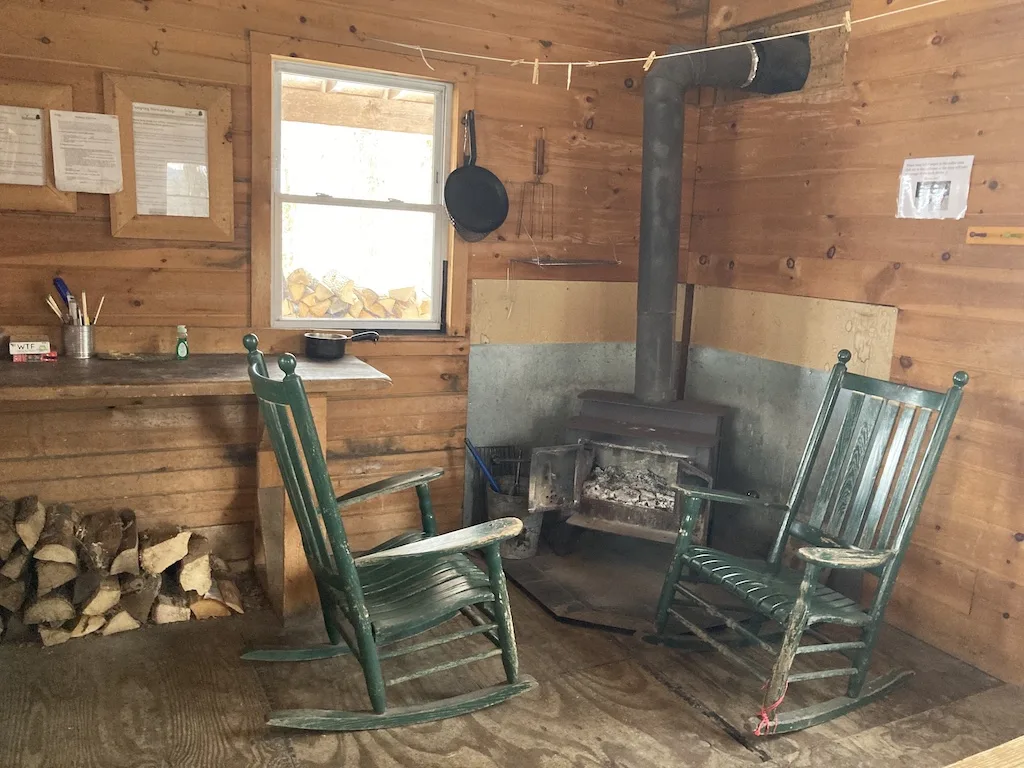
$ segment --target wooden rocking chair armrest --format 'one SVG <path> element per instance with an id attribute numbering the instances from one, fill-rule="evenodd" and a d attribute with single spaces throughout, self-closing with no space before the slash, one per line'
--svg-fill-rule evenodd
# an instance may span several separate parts
<path id="1" fill-rule="evenodd" d="M 440 468 L 428 468 L 401 474 L 363 486 L 336 498 L 339 509 L 355 503 L 366 501 L 375 497 L 413 488 L 433 481 L 443 476 L 444 470 Z"/>
<path id="2" fill-rule="evenodd" d="M 510 517 L 490 521 L 455 531 L 426 538 L 415 542 L 369 554 L 356 558 L 354 562 L 357 567 L 376 565 L 395 560 L 423 557 L 433 558 L 481 549 L 511 538 L 519 534 L 523 528 L 522 520 Z"/>
<path id="3" fill-rule="evenodd" d="M 807 563 L 834 569 L 869 569 L 879 567 L 891 560 L 895 553 L 891 551 L 865 550 L 855 550 L 843 547 L 803 547 L 798 550 L 798 556 Z"/>
<path id="4" fill-rule="evenodd" d="M 788 506 L 781 503 L 763 501 L 758 498 L 729 491 L 711 489 L 693 486 L 688 486 L 673 484 L 672 488 L 687 497 L 738 505 L 761 508 L 784 512 L 788 510 Z"/>

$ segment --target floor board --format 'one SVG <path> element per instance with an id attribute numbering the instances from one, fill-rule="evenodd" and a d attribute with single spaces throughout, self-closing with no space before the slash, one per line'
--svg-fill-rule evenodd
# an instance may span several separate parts
<path id="1" fill-rule="evenodd" d="M 539 680 L 539 688 L 505 704 L 453 720 L 393 730 L 347 734 L 292 733 L 264 727 L 265 716 L 275 707 L 368 708 L 359 666 L 350 657 L 300 664 L 242 663 L 240 653 L 252 647 L 323 642 L 323 628 L 314 622 L 283 630 L 269 612 L 256 608 L 243 617 L 147 628 L 108 638 L 89 637 L 46 650 L 31 644 L 0 643 L 0 766 L 39 768 L 219 768 L 345 766 L 503 767 L 508 766 L 652 768 L 671 765 L 701 768 L 894 766 L 942 766 L 1024 733 L 1024 693 L 893 629 L 883 633 L 877 666 L 909 665 L 919 672 L 908 685 L 881 702 L 816 729 L 771 739 L 753 739 L 741 726 L 760 704 L 757 686 L 711 653 L 684 654 L 627 637 L 558 623 L 527 597 L 512 595 L 523 670 Z M 455 694 L 501 680 L 501 662 L 495 659 L 396 688 L 395 705 Z M 819 691 L 792 694 L 794 705 Z M 412 662 L 402 659 L 389 669 L 406 670 Z"/>

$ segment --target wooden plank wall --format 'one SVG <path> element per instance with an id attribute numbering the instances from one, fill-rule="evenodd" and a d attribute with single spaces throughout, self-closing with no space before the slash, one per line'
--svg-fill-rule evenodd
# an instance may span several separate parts
<path id="1" fill-rule="evenodd" d="M 1024 494 L 1024 248 L 964 245 L 966 225 L 1023 225 L 1024 219 L 1020 127 L 1024 118 L 1024 4 L 1009 0 L 958 0 L 853 28 L 843 85 L 803 94 L 702 108 L 689 279 L 699 284 L 891 305 L 898 309 L 891 379 L 943 390 L 959 367 L 972 374 L 961 412 L 918 527 L 886 618 L 892 623 L 1006 680 L 1024 682 L 1024 531 L 1019 500 Z M 905 221 L 894 219 L 899 170 L 905 156 L 976 155 L 967 221 Z M 754 20 L 808 3 L 773 0 L 711 0 L 708 39 L 716 41 L 718 29 Z M 853 19 L 915 4 L 913 0 L 853 0 Z"/>
<path id="2" fill-rule="evenodd" d="M 69 84 L 78 110 L 102 112 L 101 72 L 108 71 L 174 77 L 231 87 L 236 238 L 226 244 L 126 240 L 111 238 L 107 197 L 80 193 L 77 214 L 0 214 L 0 329 L 39 329 L 51 321 L 41 299 L 57 271 L 77 290 L 107 297 L 97 341 L 100 350 L 169 351 L 177 323 L 188 325 L 194 353 L 240 351 L 240 337 L 249 327 L 249 192 L 251 140 L 249 30 L 390 50 L 371 37 L 522 59 L 585 60 L 640 54 L 676 42 L 699 42 L 704 36 L 706 0 L 583 0 L 569 5 L 537 0 L 454 0 L 444 3 L 415 0 L 255 0 L 227 3 L 220 0 L 5 0 L 0 32 L 0 78 Z M 139 508 L 144 524 L 245 525 L 253 513 L 256 412 L 244 399 L 103 403 L 38 407 L 5 406 L 0 414 L 0 494 L 34 493 L 91 507 L 125 503 Z M 554 240 L 534 245 L 515 236 L 515 214 L 501 231 L 473 249 L 471 277 L 506 278 L 509 258 L 537 254 L 623 261 L 621 267 L 596 269 L 515 268 L 515 277 L 579 280 L 635 280 L 639 199 L 641 102 L 641 67 L 576 69 L 572 90 L 565 91 L 565 70 L 543 70 L 540 86 L 530 85 L 530 67 L 479 64 L 476 91 L 481 160 L 507 181 L 531 180 L 533 138 L 542 126 L 548 138 L 548 180 L 556 186 Z M 392 340 L 356 351 L 395 379 L 395 386 L 385 397 L 330 402 L 330 467 L 340 489 L 405 469 L 435 464 L 450 471 L 436 489 L 441 524 L 454 527 L 460 518 L 469 344 L 464 339 Z M 350 522 L 356 547 L 366 545 L 417 521 L 411 501 L 399 507 L 354 509 Z M 266 347 L 294 350 L 295 334 L 261 332 Z M 696 107 L 692 107 L 690 141 L 696 140 Z"/>

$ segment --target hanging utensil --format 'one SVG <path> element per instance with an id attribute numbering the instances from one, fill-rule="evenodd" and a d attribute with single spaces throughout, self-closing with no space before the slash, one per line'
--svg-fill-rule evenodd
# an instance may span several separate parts
<path id="1" fill-rule="evenodd" d="M 535 140 L 534 153 L 534 181 L 521 183 L 519 190 L 519 202 L 516 232 L 517 238 L 522 238 L 524 234 L 535 240 L 542 239 L 549 240 L 553 239 L 554 219 L 554 193 L 552 184 L 541 181 L 545 173 L 546 140 L 543 128 L 540 136 Z"/>
<path id="2" fill-rule="evenodd" d="M 464 145 L 464 164 L 449 175 L 445 183 L 444 194 L 445 205 L 455 230 L 464 241 L 475 242 L 481 240 L 502 225 L 507 217 L 509 208 L 508 194 L 503 184 L 493 172 L 476 165 L 477 153 L 474 110 L 468 110 L 463 121 L 465 128 L 464 143 L 468 143 L 468 154 Z"/>

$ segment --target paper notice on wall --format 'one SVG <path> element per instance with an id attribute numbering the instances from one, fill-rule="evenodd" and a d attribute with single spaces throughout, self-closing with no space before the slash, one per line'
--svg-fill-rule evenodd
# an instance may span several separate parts
<path id="1" fill-rule="evenodd" d="M 209 218 L 209 194 L 207 114 L 205 110 L 139 103 L 133 103 L 133 125 L 136 185 L 136 206 L 138 214 Z"/>
<path id="2" fill-rule="evenodd" d="M 58 190 L 107 194 L 119 192 L 123 188 L 118 117 L 113 115 L 52 110 L 50 114 L 50 126 L 52 143 L 55 183 Z"/>
<path id="3" fill-rule="evenodd" d="M 901 174 L 896 218 L 931 219 L 962 219 L 966 215 L 971 173 L 974 156 L 952 156 L 945 157 L 906 159 Z"/>
<path id="4" fill-rule="evenodd" d="M 45 184 L 45 161 L 43 141 L 43 113 L 41 109 L 9 106 L 0 106 L 0 184 L 7 184 L 41 186 Z"/>

